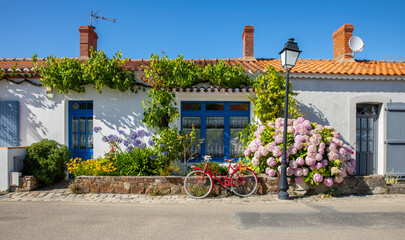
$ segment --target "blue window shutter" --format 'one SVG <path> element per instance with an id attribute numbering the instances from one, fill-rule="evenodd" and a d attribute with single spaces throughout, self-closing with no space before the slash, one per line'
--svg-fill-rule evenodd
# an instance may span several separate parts
<path id="1" fill-rule="evenodd" d="M 19 146 L 19 101 L 0 101 L 0 147 L 6 147 Z"/>
<path id="2" fill-rule="evenodd" d="M 387 103 L 387 142 L 386 140 L 387 147 L 387 174 L 391 174 L 391 171 L 395 175 L 400 175 L 405 176 L 405 120 L 405 103 Z"/>

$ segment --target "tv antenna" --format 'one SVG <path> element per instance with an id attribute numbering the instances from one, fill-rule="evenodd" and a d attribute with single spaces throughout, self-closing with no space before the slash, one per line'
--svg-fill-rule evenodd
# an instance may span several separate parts
<path id="1" fill-rule="evenodd" d="M 106 20 L 111 22 L 116 23 L 116 19 L 112 18 L 110 18 L 96 15 L 98 14 L 99 10 L 97 10 L 93 15 L 93 10 L 91 10 L 91 12 L 90 17 L 91 15 L 90 22 L 90 26 L 92 26 L 93 19 L 96 20 L 100 19 L 102 20 Z"/>
<path id="2" fill-rule="evenodd" d="M 354 53 L 361 52 L 363 49 L 365 45 L 360 37 L 354 36 L 352 36 L 349 40 L 349 45 L 352 51 L 352 57 L 354 57 Z"/>

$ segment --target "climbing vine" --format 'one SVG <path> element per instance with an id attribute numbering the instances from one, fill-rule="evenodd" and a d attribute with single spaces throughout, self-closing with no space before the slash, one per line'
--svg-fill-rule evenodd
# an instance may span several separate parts
<path id="1" fill-rule="evenodd" d="M 276 118 L 285 116 L 284 115 L 285 97 L 285 87 L 286 83 L 285 76 L 280 74 L 280 72 L 276 71 L 274 67 L 270 65 L 266 67 L 266 71 L 259 75 L 253 82 L 253 86 L 255 90 L 255 96 L 249 96 L 249 98 L 252 102 L 254 106 L 253 111 L 256 117 L 263 123 L 270 121 L 274 121 Z M 302 115 L 299 110 L 297 100 L 293 97 L 299 94 L 295 92 L 293 92 L 291 82 L 289 82 L 289 102 L 288 109 L 289 117 L 296 118 Z"/>
<path id="2" fill-rule="evenodd" d="M 140 86 L 136 81 L 136 77 L 134 72 L 124 68 L 125 63 L 128 61 L 128 58 L 122 60 L 122 54 L 119 50 L 110 60 L 102 50 L 97 51 L 91 50 L 90 58 L 85 61 L 75 58 L 58 58 L 52 55 L 46 58 L 46 62 L 42 66 L 38 66 L 36 53 L 33 57 L 34 68 L 41 74 L 41 82 L 43 85 L 52 87 L 61 93 L 67 93 L 69 90 L 81 93 L 85 92 L 85 85 L 93 84 L 96 91 L 101 93 L 101 89 L 105 86 L 123 92 L 127 90 L 137 92 Z"/>
<path id="3" fill-rule="evenodd" d="M 171 92 L 175 88 L 184 88 L 191 87 L 196 84 L 206 82 L 210 83 L 218 87 L 233 88 L 247 86 L 251 86 L 251 80 L 245 75 L 242 66 L 232 66 L 226 65 L 224 61 L 219 61 L 216 65 L 209 64 L 203 68 L 192 61 L 188 61 L 184 60 L 182 54 L 175 59 L 171 60 L 166 56 L 159 57 L 157 54 L 152 54 L 151 59 L 150 66 L 145 68 L 145 76 L 152 88 L 149 92 L 149 96 L 150 100 L 143 101 L 144 109 L 144 121 L 148 126 L 160 129 L 168 127 L 169 123 L 179 116 L 179 112 L 175 100 L 175 93 Z"/>

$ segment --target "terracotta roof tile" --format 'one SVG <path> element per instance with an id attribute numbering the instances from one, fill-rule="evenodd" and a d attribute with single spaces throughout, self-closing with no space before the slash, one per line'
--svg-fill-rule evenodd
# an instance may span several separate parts
<path id="1" fill-rule="evenodd" d="M 340 62 L 333 60 L 324 60 L 320 59 L 316 60 L 312 59 L 299 59 L 296 65 L 292 70 L 293 73 L 324 74 L 338 74 L 361 75 L 375 75 L 398 76 L 405 75 L 405 61 L 391 61 L 359 60 L 355 60 L 355 62 Z M 275 67 L 276 70 L 284 71 L 281 67 L 279 59 L 258 59 L 255 61 L 244 61 L 239 58 L 234 59 L 224 59 L 225 64 L 234 66 L 238 64 L 244 68 L 245 72 L 250 71 L 254 73 L 258 71 L 263 72 L 268 64 Z M 12 69 L 16 62 L 18 70 L 25 72 L 30 71 L 33 66 L 32 59 L 28 58 L 20 59 L 0 59 L 0 68 L 5 70 Z M 150 59 L 130 59 L 125 66 L 128 69 L 137 71 L 141 70 L 150 64 Z M 194 61 L 195 63 L 204 67 L 209 64 L 217 64 L 221 59 L 190 59 L 186 61 Z M 44 63 L 45 59 L 41 58 L 37 60 L 40 65 Z"/>

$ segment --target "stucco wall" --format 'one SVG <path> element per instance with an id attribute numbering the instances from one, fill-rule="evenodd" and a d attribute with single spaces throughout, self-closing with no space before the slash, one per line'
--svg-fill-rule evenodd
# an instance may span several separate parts
<path id="1" fill-rule="evenodd" d="M 293 89 L 299 93 L 297 99 L 300 103 L 305 117 L 311 121 L 326 125 L 334 126 L 341 134 L 344 141 L 355 148 L 356 138 L 356 103 L 371 103 L 381 105 L 378 121 L 378 148 L 377 152 L 378 158 L 377 174 L 385 174 L 386 156 L 386 148 L 385 144 L 386 136 L 386 114 L 385 107 L 388 102 L 405 102 L 405 81 L 389 80 L 336 80 L 314 79 L 292 79 Z"/>
<path id="2" fill-rule="evenodd" d="M 143 111 L 142 100 L 147 97 L 147 92 L 138 92 L 137 94 L 129 92 L 122 93 L 118 91 L 107 88 L 103 89 L 101 94 L 95 91 L 92 86 L 87 86 L 85 94 L 72 93 L 64 94 L 60 94 L 54 91 L 54 98 L 49 100 L 46 96 L 46 88 L 36 86 L 26 83 L 16 84 L 6 81 L 0 81 L 0 100 L 15 100 L 20 102 L 20 145 L 28 146 L 45 138 L 56 140 L 57 142 L 68 145 L 68 103 L 72 100 L 92 100 L 94 105 L 93 113 L 94 119 L 94 126 L 101 126 L 105 135 L 112 133 L 117 134 L 118 129 L 128 130 L 129 129 L 137 130 L 145 127 L 142 122 L 143 116 Z M 108 149 L 107 144 L 101 141 L 101 134 L 94 134 L 94 156 L 99 156 L 104 154 Z"/>

